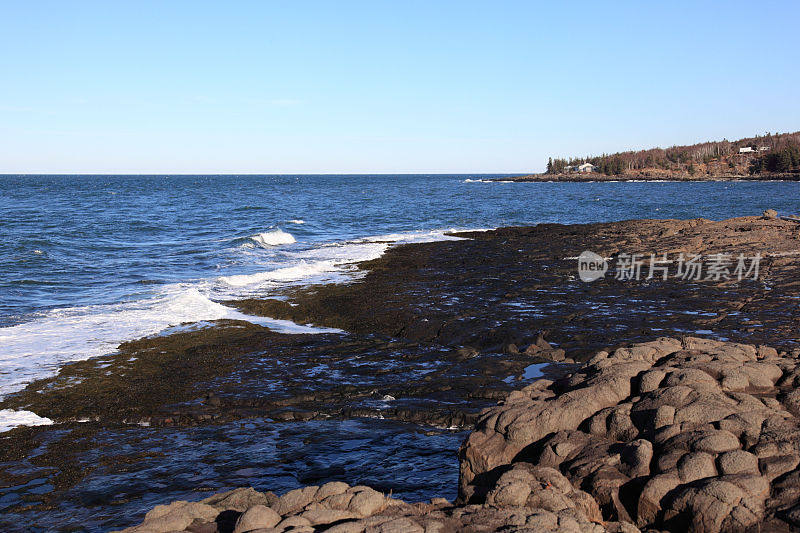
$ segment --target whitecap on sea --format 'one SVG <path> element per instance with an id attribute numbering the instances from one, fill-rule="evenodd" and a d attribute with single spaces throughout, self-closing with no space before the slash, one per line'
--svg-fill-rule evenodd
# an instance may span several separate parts
<path id="1" fill-rule="evenodd" d="M 276 228 L 270 231 L 259 233 L 248 238 L 257 245 L 264 247 L 269 246 L 276 246 L 295 243 L 296 241 L 293 235 L 278 228 Z"/>

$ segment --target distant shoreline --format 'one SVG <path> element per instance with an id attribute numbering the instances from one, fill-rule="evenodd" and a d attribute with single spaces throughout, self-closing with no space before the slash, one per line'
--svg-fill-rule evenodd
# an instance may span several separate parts
<path id="1" fill-rule="evenodd" d="M 648 182 L 656 181 L 673 182 L 704 182 L 727 181 L 800 181 L 800 174 L 793 173 L 777 174 L 736 175 L 695 177 L 691 176 L 647 176 L 609 175 L 594 172 L 590 173 L 550 174 L 543 173 L 491 179 L 487 181 L 509 182 L 633 182 L 637 181 Z"/>

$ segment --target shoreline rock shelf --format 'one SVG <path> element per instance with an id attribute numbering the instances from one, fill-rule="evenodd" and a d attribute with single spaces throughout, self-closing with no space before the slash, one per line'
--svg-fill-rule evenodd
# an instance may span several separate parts
<path id="1" fill-rule="evenodd" d="M 454 504 L 437 497 L 429 503 L 406 503 L 366 487 L 351 487 L 339 482 L 293 490 L 280 497 L 240 488 L 196 503 L 177 502 L 151 510 L 141 525 L 126 529 L 125 533 L 150 533 L 180 530 L 196 532 L 343 532 L 524 531 L 633 532 L 643 530 L 710 532 L 735 531 L 796 531 L 800 525 L 800 366 L 800 351 L 780 352 L 770 347 L 686 337 L 664 338 L 597 353 L 577 371 L 557 380 L 543 379 L 514 392 L 496 406 L 483 411 L 476 428 L 460 448 L 459 498 Z"/>

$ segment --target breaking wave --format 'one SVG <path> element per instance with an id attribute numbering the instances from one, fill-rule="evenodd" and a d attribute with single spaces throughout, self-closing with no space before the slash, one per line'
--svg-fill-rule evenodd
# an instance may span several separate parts
<path id="1" fill-rule="evenodd" d="M 247 248 L 256 248 L 254 247 L 267 248 L 288 244 L 292 244 L 297 242 L 293 235 L 278 228 L 266 232 L 262 232 L 245 238 L 236 239 L 241 245 Z"/>

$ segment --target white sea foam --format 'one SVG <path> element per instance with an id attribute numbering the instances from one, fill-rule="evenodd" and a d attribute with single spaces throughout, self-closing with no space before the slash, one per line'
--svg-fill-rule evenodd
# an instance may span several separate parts
<path id="1" fill-rule="evenodd" d="M 289 233 L 285 232 L 279 228 L 275 228 L 275 229 L 257 234 L 250 237 L 249 238 L 252 242 L 259 246 L 265 247 L 276 246 L 295 243 L 296 239 Z"/>
<path id="2" fill-rule="evenodd" d="M 39 416 L 32 412 L 23 410 L 18 411 L 9 409 L 2 409 L 0 412 L 0 432 L 4 432 L 19 426 L 27 426 L 50 425 L 54 422 L 51 419 Z"/>
<path id="3" fill-rule="evenodd" d="M 447 234 L 463 230 L 452 228 L 448 230 L 437 230 L 417 232 L 400 233 L 388 234 L 368 237 L 352 242 L 390 242 L 394 244 L 420 243 L 453 240 L 463 240 L 463 238 Z"/>
<path id="4" fill-rule="evenodd" d="M 281 264 L 268 263 L 269 269 L 253 273 L 219 277 L 215 292 L 221 298 L 233 298 L 247 296 L 261 290 L 287 285 L 326 283 L 347 281 L 358 275 L 354 263 L 375 259 L 381 256 L 389 246 L 389 242 L 377 242 L 364 241 L 360 242 L 329 243 L 307 250 L 283 252 Z"/>
<path id="5" fill-rule="evenodd" d="M 335 260 L 311 261 L 303 261 L 295 265 L 257 273 L 228 276 L 219 277 L 219 281 L 233 287 L 244 287 L 254 285 L 262 285 L 269 282 L 278 283 L 295 282 L 318 276 L 325 273 L 338 271 L 340 262 Z"/>
<path id="6" fill-rule="evenodd" d="M 294 224 L 300 225 L 305 224 L 305 221 L 301 219 L 293 219 L 288 221 L 289 223 Z"/>

